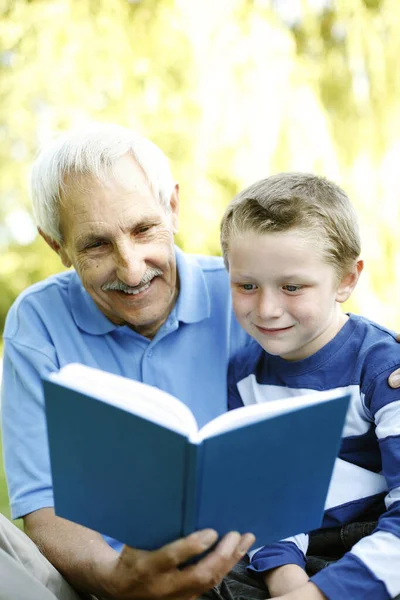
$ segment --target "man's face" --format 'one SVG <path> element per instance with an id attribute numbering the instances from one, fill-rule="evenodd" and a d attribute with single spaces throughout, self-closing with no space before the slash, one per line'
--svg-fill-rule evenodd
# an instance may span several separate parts
<path id="1" fill-rule="evenodd" d="M 115 165 L 114 174 L 104 182 L 91 177 L 81 177 L 76 182 L 66 181 L 68 191 L 62 203 L 60 218 L 63 243 L 58 250 L 65 266 L 74 266 L 85 288 L 101 311 L 115 324 L 127 324 L 139 333 L 149 338 L 153 337 L 167 318 L 175 303 L 178 292 L 178 283 L 173 241 L 173 236 L 177 229 L 178 205 L 178 187 L 174 189 L 171 197 L 170 210 L 164 209 L 154 197 L 141 170 L 131 156 L 125 156 Z"/>
<path id="2" fill-rule="evenodd" d="M 292 230 L 287 232 L 259 234 L 251 232 L 231 237 L 228 256 L 231 286 L 234 310 L 240 324 L 268 352 L 288 360 L 300 360 L 314 354 L 336 335 L 347 318 L 341 311 L 338 303 L 347 299 L 347 291 L 343 296 L 342 282 L 338 282 L 334 268 L 323 259 L 321 249 L 316 241 L 305 239 L 304 234 Z"/>

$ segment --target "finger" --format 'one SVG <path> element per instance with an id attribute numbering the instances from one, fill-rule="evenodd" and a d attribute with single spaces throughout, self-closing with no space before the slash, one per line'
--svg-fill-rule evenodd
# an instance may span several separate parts
<path id="1" fill-rule="evenodd" d="M 211 560 L 212 554 L 221 561 L 228 560 L 232 567 L 245 554 L 255 541 L 255 535 L 248 533 L 241 535 L 235 532 L 232 532 L 224 537 L 218 545 L 213 553 L 203 559 L 204 561 Z"/>
<path id="2" fill-rule="evenodd" d="M 393 388 L 399 388 L 400 386 L 400 369 L 398 369 L 392 373 L 389 377 L 389 385 Z M 400 341 L 400 336 L 397 336 L 397 341 Z"/>
<path id="3" fill-rule="evenodd" d="M 255 538 L 253 534 L 247 534 L 241 535 L 236 532 L 231 532 L 222 539 L 213 551 L 195 565 L 188 567 L 181 572 L 183 576 L 180 581 L 183 590 L 185 587 L 189 592 L 204 593 L 219 583 L 222 579 L 244 555 L 254 542 Z"/>
<path id="4" fill-rule="evenodd" d="M 150 554 L 149 558 L 151 562 L 151 567 L 157 572 L 164 572 L 177 567 L 189 559 L 203 553 L 211 547 L 218 540 L 218 534 L 213 529 L 207 529 L 193 533 L 186 537 L 173 542 Z"/>

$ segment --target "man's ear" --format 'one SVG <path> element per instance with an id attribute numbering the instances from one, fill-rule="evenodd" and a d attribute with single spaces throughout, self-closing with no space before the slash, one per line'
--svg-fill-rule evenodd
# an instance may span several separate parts
<path id="1" fill-rule="evenodd" d="M 41 236 L 50 247 L 54 251 L 58 254 L 64 266 L 68 268 L 72 266 L 72 264 L 66 251 L 64 247 L 46 234 L 38 227 L 38 231 Z"/>
<path id="2" fill-rule="evenodd" d="M 169 205 L 170 209 L 171 219 L 173 232 L 175 235 L 178 231 L 179 215 L 179 205 L 180 201 L 179 196 L 179 185 L 180 184 L 176 183 L 172 192 Z"/>
<path id="3" fill-rule="evenodd" d="M 364 266 L 363 260 L 358 260 L 354 265 L 351 271 L 346 274 L 341 280 L 337 289 L 336 296 L 336 302 L 342 303 L 346 301 L 351 295 L 357 284 L 362 271 Z"/>

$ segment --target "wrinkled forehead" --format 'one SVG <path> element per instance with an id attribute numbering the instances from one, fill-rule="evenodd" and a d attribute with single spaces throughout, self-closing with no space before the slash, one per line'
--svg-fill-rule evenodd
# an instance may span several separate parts
<path id="1" fill-rule="evenodd" d="M 110 188 L 116 184 L 119 188 L 124 189 L 128 192 L 133 192 L 140 191 L 153 194 L 151 187 L 143 170 L 131 155 L 127 154 L 119 158 L 112 164 L 100 162 L 90 170 L 72 170 L 64 174 L 60 196 L 62 203 L 65 203 L 73 197 L 88 197 L 102 189 Z"/>
<path id="2" fill-rule="evenodd" d="M 59 215 L 60 219 L 59 226 L 61 234 L 64 240 L 75 238 L 88 230 L 111 231 L 120 228 L 128 228 L 138 223 L 156 219 L 165 214 L 166 210 L 152 192 L 141 169 L 132 160 L 121 162 L 108 176 L 100 177 L 92 173 L 69 173 L 66 179 L 61 199 Z"/>

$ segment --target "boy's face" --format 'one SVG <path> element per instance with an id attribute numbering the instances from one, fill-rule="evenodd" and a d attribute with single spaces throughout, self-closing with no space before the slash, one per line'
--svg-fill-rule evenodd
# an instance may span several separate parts
<path id="1" fill-rule="evenodd" d="M 287 360 L 301 360 L 315 353 L 333 338 L 343 325 L 347 318 L 341 311 L 338 303 L 347 300 L 355 286 L 362 268 L 360 260 L 353 272 L 339 282 L 333 266 L 324 261 L 319 241 L 309 239 L 297 229 L 285 232 L 260 234 L 249 232 L 232 237 L 229 243 L 229 269 L 234 310 L 240 324 L 269 354 L 278 355 Z"/>

